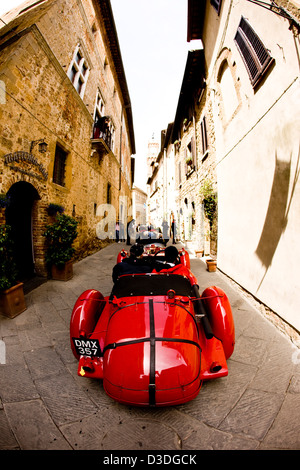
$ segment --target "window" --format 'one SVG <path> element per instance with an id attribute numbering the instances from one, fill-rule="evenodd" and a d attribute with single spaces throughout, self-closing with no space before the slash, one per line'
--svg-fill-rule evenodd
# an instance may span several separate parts
<path id="1" fill-rule="evenodd" d="M 109 183 L 107 183 L 107 204 L 111 204 L 111 184 Z"/>
<path id="2" fill-rule="evenodd" d="M 246 19 L 242 17 L 234 40 L 241 55 L 248 72 L 252 86 L 255 87 L 259 82 L 269 67 L 274 61 L 265 47 Z"/>
<path id="3" fill-rule="evenodd" d="M 185 164 L 186 172 L 187 176 L 189 174 L 196 169 L 196 155 L 195 140 L 192 136 L 191 140 L 185 149 Z"/>
<path id="4" fill-rule="evenodd" d="M 110 148 L 112 152 L 114 152 L 115 138 L 115 129 L 113 124 L 111 120 L 109 123 L 110 140 Z"/>
<path id="5" fill-rule="evenodd" d="M 95 106 L 94 117 L 93 138 L 95 139 L 99 138 L 103 138 L 109 147 L 112 152 L 114 152 L 115 136 L 115 129 L 110 117 L 105 115 L 105 110 L 104 101 L 101 95 L 100 90 L 98 90 L 97 93 Z"/>
<path id="6" fill-rule="evenodd" d="M 210 0 L 211 5 L 215 8 L 219 16 L 221 7 L 222 0 Z"/>
<path id="7" fill-rule="evenodd" d="M 202 152 L 204 156 L 208 149 L 207 136 L 206 119 L 206 117 L 205 116 L 204 116 L 200 124 L 201 131 L 202 147 Z"/>
<path id="8" fill-rule="evenodd" d="M 67 154 L 61 147 L 57 146 L 56 145 L 55 157 L 53 175 L 53 182 L 61 186 L 65 186 L 65 173 Z"/>
<path id="9" fill-rule="evenodd" d="M 185 150 L 185 156 L 186 162 L 191 162 L 192 165 L 193 161 L 192 154 L 192 150 L 191 141 L 187 146 Z"/>
<path id="10" fill-rule="evenodd" d="M 89 73 L 89 69 L 87 61 L 85 58 L 81 47 L 78 45 L 76 49 L 67 74 L 75 88 L 81 97 L 83 97 L 86 84 Z"/>
<path id="11" fill-rule="evenodd" d="M 181 179 L 182 181 L 181 174 L 181 162 L 178 162 L 178 180 L 180 186 L 181 183 Z"/>
<path id="12" fill-rule="evenodd" d="M 96 118 L 99 118 L 104 116 L 104 102 L 101 95 L 100 91 L 98 89 L 96 99 L 94 116 L 94 120 L 96 120 Z"/>
<path id="13" fill-rule="evenodd" d="M 218 80 L 220 87 L 219 86 L 223 105 L 224 121 L 229 122 L 238 106 L 239 105 L 238 98 L 233 79 L 232 73 L 230 69 L 229 64 L 226 59 L 222 64 L 218 76 Z"/>
<path id="14" fill-rule="evenodd" d="M 96 113 L 93 129 L 92 138 L 95 139 L 103 139 L 111 151 L 114 152 L 115 136 L 115 129 L 113 124 L 108 116 L 99 117 L 98 113 Z"/>

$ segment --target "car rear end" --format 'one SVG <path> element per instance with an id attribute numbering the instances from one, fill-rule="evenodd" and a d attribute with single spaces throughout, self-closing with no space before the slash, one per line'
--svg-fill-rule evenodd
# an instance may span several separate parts
<path id="1" fill-rule="evenodd" d="M 189 301 L 186 297 L 186 304 L 176 302 L 166 296 L 138 296 L 134 298 L 123 298 L 110 319 L 105 342 L 103 368 L 103 383 L 106 393 L 116 400 L 123 403 L 144 406 L 162 406 L 179 404 L 191 400 L 198 394 L 201 384 L 200 374 L 201 370 L 201 350 L 199 345 L 197 325 L 194 317 L 188 309 Z"/>

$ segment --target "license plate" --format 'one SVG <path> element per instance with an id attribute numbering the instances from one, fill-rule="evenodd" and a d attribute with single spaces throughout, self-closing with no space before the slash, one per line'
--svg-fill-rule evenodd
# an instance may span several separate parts
<path id="1" fill-rule="evenodd" d="M 78 355 L 89 356 L 93 356 L 100 357 L 101 355 L 101 351 L 99 341 L 96 339 L 88 339 L 76 338 L 72 338 L 74 346 Z"/>

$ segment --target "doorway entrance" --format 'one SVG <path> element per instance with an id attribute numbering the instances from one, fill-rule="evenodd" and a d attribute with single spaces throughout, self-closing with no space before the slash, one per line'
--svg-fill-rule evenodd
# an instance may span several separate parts
<path id="1" fill-rule="evenodd" d="M 34 201 L 40 199 L 38 192 L 30 183 L 24 182 L 18 182 L 13 184 L 7 194 L 9 197 L 9 204 L 6 210 L 6 223 L 12 227 L 12 237 L 14 244 L 14 253 L 18 271 L 19 279 L 24 282 L 35 275 L 34 264 L 33 235 L 32 211 L 33 209 Z"/>

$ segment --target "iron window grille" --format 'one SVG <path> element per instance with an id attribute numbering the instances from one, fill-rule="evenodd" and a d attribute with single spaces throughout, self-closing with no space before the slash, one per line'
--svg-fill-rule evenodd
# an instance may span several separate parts
<path id="1" fill-rule="evenodd" d="M 65 174 L 66 164 L 67 154 L 63 149 L 58 146 L 56 148 L 53 175 L 53 182 L 61 186 L 65 186 Z"/>
<path id="2" fill-rule="evenodd" d="M 258 84 L 274 60 L 271 56 L 258 36 L 245 18 L 241 17 L 240 23 L 237 31 L 234 40 L 248 72 L 253 89 Z"/>
<path id="3" fill-rule="evenodd" d="M 111 184 L 109 183 L 107 183 L 107 204 L 111 204 L 112 200 L 112 193 L 111 195 L 112 191 Z"/>
<path id="4" fill-rule="evenodd" d="M 99 117 L 97 113 L 94 121 L 92 139 L 103 139 L 106 144 L 109 148 L 109 149 L 113 151 L 112 145 L 113 143 L 112 137 L 113 138 L 111 130 L 113 127 L 108 116 Z"/>
<path id="5" fill-rule="evenodd" d="M 115 138 L 115 128 L 110 117 L 105 115 L 105 110 L 104 101 L 99 90 L 97 92 L 96 99 L 94 115 L 94 123 L 93 128 L 92 139 L 97 139 L 102 138 L 106 143 L 112 152 L 114 152 Z"/>

